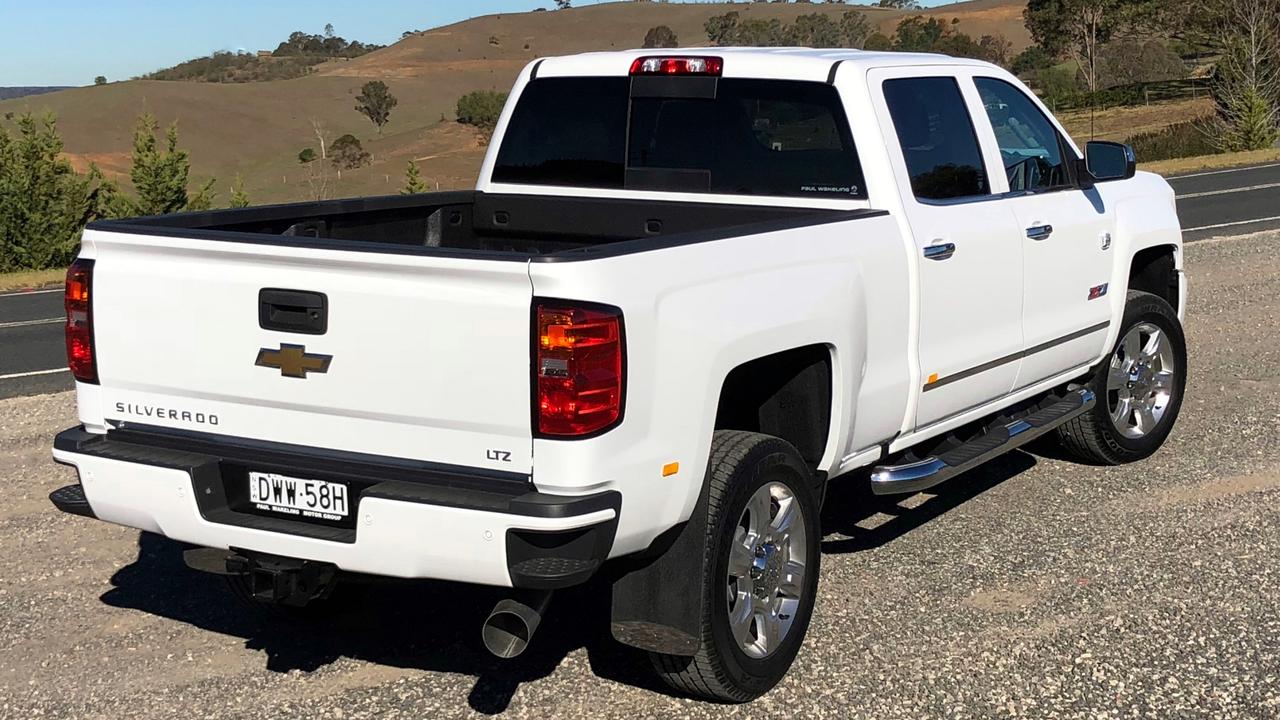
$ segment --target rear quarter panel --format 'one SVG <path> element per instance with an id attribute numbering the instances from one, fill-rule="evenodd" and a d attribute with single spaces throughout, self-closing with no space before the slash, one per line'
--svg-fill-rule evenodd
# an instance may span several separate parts
<path id="1" fill-rule="evenodd" d="M 643 549 L 661 531 L 688 518 L 703 482 L 721 386 L 731 369 L 751 360 L 795 347 L 817 344 L 829 346 L 833 364 L 833 420 L 821 469 L 835 468 L 843 457 L 891 437 L 902 422 L 910 392 L 905 358 L 908 353 L 909 289 L 906 250 L 895 220 L 885 215 L 700 243 L 587 261 L 530 264 L 535 297 L 605 302 L 623 309 L 626 337 L 627 367 L 624 419 L 618 427 L 598 437 L 581 440 L 534 440 L 534 484 L 543 491 L 577 493 L 608 488 L 622 490 L 624 499 L 614 556 Z M 663 465 L 679 462 L 678 474 L 662 477 Z"/>

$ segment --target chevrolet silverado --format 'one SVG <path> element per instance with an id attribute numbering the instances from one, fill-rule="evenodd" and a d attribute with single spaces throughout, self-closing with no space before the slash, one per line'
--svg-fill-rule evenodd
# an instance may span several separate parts
<path id="1" fill-rule="evenodd" d="M 683 693 L 737 703 L 769 691 L 792 665 L 813 614 L 820 565 L 820 508 L 829 483 L 863 483 L 877 494 L 918 493 L 1046 433 L 1083 462 L 1114 464 L 1144 459 L 1163 444 L 1179 412 L 1187 370 L 1181 233 L 1171 189 L 1159 176 L 1137 172 L 1130 148 L 1097 141 L 1080 148 L 1022 82 L 993 64 L 941 56 L 840 50 L 705 48 L 598 53 L 536 60 L 518 76 L 472 191 L 337 200 L 98 222 L 88 227 L 66 281 L 66 345 L 78 397 L 79 425 L 56 436 L 54 459 L 77 469 L 79 481 L 50 496 L 59 509 L 188 542 L 190 566 L 223 575 L 245 601 L 279 608 L 323 601 L 336 583 L 365 575 L 438 579 L 511 588 L 481 628 L 486 647 L 509 658 L 529 644 L 554 591 L 599 576 L 612 585 L 612 636 L 650 653 L 656 673 Z"/>

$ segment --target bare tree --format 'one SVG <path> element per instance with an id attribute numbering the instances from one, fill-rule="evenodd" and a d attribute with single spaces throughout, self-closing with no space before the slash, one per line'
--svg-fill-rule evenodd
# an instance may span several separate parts
<path id="1" fill-rule="evenodd" d="M 320 149 L 320 158 L 322 161 L 327 160 L 327 143 L 328 133 L 322 121 L 316 118 L 311 118 L 310 121 L 313 131 L 318 141 Z"/>
<path id="2" fill-rule="evenodd" d="M 1224 14 L 1218 30 L 1222 53 L 1216 67 L 1214 96 L 1217 106 L 1217 114 L 1210 128 L 1210 138 L 1220 149 L 1228 151 L 1267 149 L 1280 139 L 1280 0 L 1224 0 Z"/>
<path id="3" fill-rule="evenodd" d="M 1066 52 L 1076 62 L 1090 94 L 1098 90 L 1098 64 L 1101 48 L 1117 30 L 1128 24 L 1131 19 L 1134 0 L 1030 0 L 1024 11 L 1024 20 L 1027 28 L 1035 41 L 1051 53 Z"/>
<path id="4" fill-rule="evenodd" d="M 1106 39 L 1106 26 L 1107 16 L 1112 4 L 1106 0 L 1088 0 L 1076 4 L 1077 17 L 1070 24 L 1070 29 L 1076 40 L 1067 47 L 1080 68 L 1089 92 L 1094 94 L 1098 89 L 1098 63 L 1101 45 Z"/>
<path id="5" fill-rule="evenodd" d="M 304 165 L 304 181 L 308 187 L 307 198 L 314 201 L 320 201 L 330 199 L 336 191 L 337 180 L 329 163 L 323 162 L 311 162 Z"/>

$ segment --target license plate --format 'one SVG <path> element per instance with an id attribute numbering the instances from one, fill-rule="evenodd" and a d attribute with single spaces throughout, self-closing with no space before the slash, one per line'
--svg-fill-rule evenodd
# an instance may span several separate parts
<path id="1" fill-rule="evenodd" d="M 348 488 L 343 484 L 312 479 L 295 478 L 278 474 L 250 471 L 248 475 L 250 502 L 258 509 L 299 517 L 334 521 L 346 518 L 349 513 L 349 501 Z"/>

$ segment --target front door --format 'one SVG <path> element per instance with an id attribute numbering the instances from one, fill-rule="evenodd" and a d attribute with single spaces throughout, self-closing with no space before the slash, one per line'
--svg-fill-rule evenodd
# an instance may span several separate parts
<path id="1" fill-rule="evenodd" d="M 1075 153 L 1046 115 L 1024 91 L 1003 79 L 976 76 L 973 80 L 991 129 L 979 118 L 979 131 L 993 133 L 1009 187 L 1004 201 L 1016 216 L 1022 250 L 1024 283 L 1022 299 L 1025 352 L 1016 386 L 1029 386 L 1091 362 L 1102 353 L 1111 312 L 1108 294 L 1112 263 L 1111 248 L 1114 213 L 1095 190 L 1081 190 L 1076 180 Z"/>

